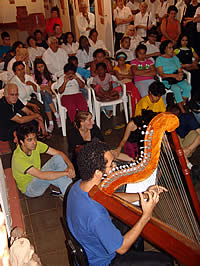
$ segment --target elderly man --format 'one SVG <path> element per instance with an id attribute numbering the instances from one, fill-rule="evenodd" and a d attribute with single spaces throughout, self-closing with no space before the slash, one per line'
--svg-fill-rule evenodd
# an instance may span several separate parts
<path id="1" fill-rule="evenodd" d="M 140 12 L 135 16 L 135 20 L 134 24 L 137 30 L 137 32 L 140 36 L 144 38 L 147 37 L 147 31 L 151 29 L 153 25 L 156 26 L 156 20 L 154 19 L 153 18 L 151 13 L 147 11 L 148 7 L 147 3 L 146 2 L 142 2 L 140 5 Z"/>
<path id="2" fill-rule="evenodd" d="M 68 63 L 68 56 L 66 52 L 61 48 L 59 48 L 58 39 L 54 36 L 52 36 L 48 38 L 48 42 L 49 48 L 44 52 L 43 57 L 42 57 L 47 66 L 48 70 L 54 75 L 57 77 L 60 77 L 63 73 L 64 65 Z"/>
<path id="3" fill-rule="evenodd" d="M 91 29 L 95 28 L 95 17 L 93 13 L 88 12 L 88 7 L 86 2 L 83 1 L 79 3 L 79 10 L 80 12 L 78 16 L 77 17 L 77 24 L 80 32 L 80 36 L 83 35 L 85 35 L 87 38 L 89 35 L 89 33 Z"/>
<path id="4" fill-rule="evenodd" d="M 1 141 L 5 141 L 12 140 L 13 138 L 13 133 L 20 124 L 26 123 L 34 120 L 36 121 L 43 132 L 44 135 L 45 133 L 45 129 L 42 118 L 39 113 L 35 113 L 28 109 L 18 98 L 18 89 L 17 85 L 12 83 L 8 83 L 5 88 L 4 93 L 5 96 L 1 99 L 0 100 L 0 110 L 1 118 L 0 135 L 0 139 Z M 22 116 L 21 111 L 27 115 Z"/>

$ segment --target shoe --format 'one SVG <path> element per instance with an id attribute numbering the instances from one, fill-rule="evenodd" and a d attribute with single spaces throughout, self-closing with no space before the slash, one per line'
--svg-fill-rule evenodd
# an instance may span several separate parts
<path id="1" fill-rule="evenodd" d="M 62 124 L 61 126 L 61 121 L 60 116 L 56 118 L 56 121 L 58 128 L 61 128 Z"/>
<path id="2" fill-rule="evenodd" d="M 52 132 L 54 128 L 54 124 L 49 124 L 49 127 L 47 128 L 47 132 L 52 133 Z"/>
<path id="3" fill-rule="evenodd" d="M 113 128 L 117 130 L 125 127 L 125 124 L 123 123 L 119 123 L 121 124 L 118 124 Z"/>

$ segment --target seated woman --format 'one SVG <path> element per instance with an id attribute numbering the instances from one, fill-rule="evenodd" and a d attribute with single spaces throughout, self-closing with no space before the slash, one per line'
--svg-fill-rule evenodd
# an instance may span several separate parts
<path id="1" fill-rule="evenodd" d="M 135 113 L 135 117 L 138 116 L 142 115 L 142 111 L 143 109 L 150 110 L 157 113 L 164 112 L 166 111 L 166 108 L 163 100 L 161 96 L 165 94 L 165 89 L 164 85 L 160 82 L 159 81 L 155 81 L 149 86 L 148 95 L 145 96 L 137 103 Z"/>
<path id="2" fill-rule="evenodd" d="M 81 36 L 79 40 L 79 48 L 76 55 L 78 59 L 79 65 L 79 67 L 85 68 L 89 68 L 90 67 L 93 60 L 93 54 L 95 50 L 94 48 L 90 46 L 89 42 L 86 36 Z"/>
<path id="3" fill-rule="evenodd" d="M 122 91 L 121 87 L 117 87 L 113 88 L 113 81 L 112 76 L 108 73 L 107 72 L 107 67 L 105 63 L 98 63 L 96 67 L 97 73 L 97 74 L 93 79 L 92 86 L 94 87 L 96 95 L 98 101 L 112 101 L 117 99 L 121 96 L 118 94 Z M 107 118 L 111 118 L 112 114 L 111 108 L 108 105 L 107 107 L 103 109 L 103 111 L 107 117 Z"/>
<path id="4" fill-rule="evenodd" d="M 192 89 L 191 93 L 192 97 L 195 97 L 199 95 L 199 86 L 198 82 L 200 74 L 200 70 L 198 64 L 199 60 L 199 56 L 191 46 L 187 35 L 183 33 L 180 37 L 177 43 L 177 47 L 174 51 L 176 55 L 179 59 L 181 63 L 182 68 L 190 72 L 191 74 L 191 83 Z"/>
<path id="5" fill-rule="evenodd" d="M 76 42 L 75 38 L 72 32 L 68 32 L 66 33 L 65 34 L 63 40 L 63 45 L 62 43 L 61 48 L 63 48 L 65 50 L 69 57 L 71 56 L 75 56 L 78 50 L 79 46 L 78 42 Z"/>
<path id="6" fill-rule="evenodd" d="M 61 122 L 60 117 L 56 109 L 52 99 L 52 93 L 51 89 L 52 81 L 52 76 L 50 72 L 49 72 L 45 63 L 41 58 L 36 58 L 34 64 L 34 79 L 35 81 L 40 87 L 41 96 L 44 104 L 44 108 L 49 121 L 49 125 L 47 131 L 51 134 L 54 128 L 54 124 L 52 116 L 52 112 L 54 113 L 58 127 L 60 128 L 61 126 Z"/>
<path id="7" fill-rule="evenodd" d="M 161 31 L 163 35 L 161 41 L 162 42 L 166 40 L 170 40 L 173 44 L 175 46 L 180 34 L 181 34 L 181 27 L 180 23 L 176 18 L 178 11 L 176 7 L 177 6 L 169 6 L 168 10 L 167 11 L 167 17 L 162 20 L 161 27 Z"/>
<path id="8" fill-rule="evenodd" d="M 119 80 L 124 83 L 126 84 L 126 90 L 129 95 L 130 93 L 131 98 L 132 114 L 136 113 L 135 112 L 135 107 L 137 103 L 140 99 L 141 98 L 138 90 L 134 84 L 133 81 L 133 75 L 131 70 L 131 66 L 128 64 L 126 64 L 127 55 L 123 52 L 118 52 L 116 55 L 117 66 L 114 67 L 115 74 L 118 79 Z"/>
<path id="9" fill-rule="evenodd" d="M 127 56 L 127 63 L 130 63 L 132 59 L 133 60 L 135 58 L 135 54 L 134 53 L 130 48 L 131 41 L 130 37 L 126 36 L 122 38 L 120 44 L 121 42 L 121 49 L 118 50 L 117 53 L 122 52 L 124 52 Z"/>
<path id="10" fill-rule="evenodd" d="M 106 47 L 104 42 L 102 41 L 104 40 L 99 40 L 98 37 L 98 33 L 96 29 L 92 29 L 89 34 L 89 42 L 91 46 L 92 47 L 96 49 L 100 49 L 100 48 L 104 50 L 107 56 L 108 54 L 109 56 L 109 52 Z"/>
<path id="11" fill-rule="evenodd" d="M 188 158 L 192 156 L 193 153 L 200 144 L 200 125 L 192 114 L 186 113 L 183 114 L 180 109 L 177 105 L 173 105 L 168 107 L 167 110 L 168 111 L 176 115 L 179 119 L 180 124 L 176 131 L 178 135 L 180 142 L 180 144 L 183 149 L 184 154 L 187 162 L 188 168 L 191 168 L 192 165 L 189 163 Z"/>
<path id="12" fill-rule="evenodd" d="M 47 43 L 43 38 L 43 34 L 41 30 L 37 29 L 34 33 L 34 35 L 36 42 L 36 46 L 41 47 L 43 47 L 45 50 L 48 49 L 48 45 Z"/>
<path id="13" fill-rule="evenodd" d="M 36 41 L 34 37 L 33 36 L 29 36 L 27 39 L 27 43 L 29 47 L 28 50 L 30 60 L 34 63 L 35 59 L 37 58 L 41 58 L 43 54 L 46 50 L 42 47 L 40 47 L 36 46 Z"/>
<path id="14" fill-rule="evenodd" d="M 106 58 L 106 54 L 104 50 L 100 48 L 96 50 L 95 51 L 93 54 L 94 60 L 91 64 L 90 70 L 91 72 L 91 76 L 94 77 L 97 73 L 96 69 L 96 65 L 99 63 L 105 63 L 107 68 L 107 72 L 111 74 L 111 75 L 114 74 L 113 68 L 111 62 Z"/>
<path id="15" fill-rule="evenodd" d="M 146 59 L 146 55 L 147 47 L 143 44 L 139 44 L 141 45 L 138 45 L 135 52 L 136 58 L 137 59 L 132 60 L 131 63 L 131 68 L 134 78 L 135 85 L 138 89 L 141 96 L 142 97 L 146 96 L 148 93 L 148 91 L 149 85 L 153 83 L 154 81 L 154 77 L 156 74 L 156 70 L 153 61 L 150 59 Z"/>
<path id="16" fill-rule="evenodd" d="M 4 69 L 2 70 L 7 71 L 8 64 L 10 60 L 14 57 L 15 57 L 17 48 L 24 48 L 24 44 L 22 42 L 18 41 L 14 42 L 11 48 L 6 54 L 4 58 Z"/>
<path id="17" fill-rule="evenodd" d="M 89 142 L 94 138 L 96 138 L 100 140 L 100 141 L 104 141 L 104 139 L 102 135 L 100 130 L 96 124 L 94 124 L 94 121 L 90 112 L 86 111 L 80 111 L 76 114 L 74 122 L 74 127 L 69 131 L 68 140 L 68 153 L 71 160 L 76 166 L 76 155 L 82 146 Z"/>
<path id="18" fill-rule="evenodd" d="M 134 25 L 128 25 L 127 29 L 124 35 L 124 37 L 129 37 L 131 39 L 130 46 L 130 50 L 132 50 L 135 54 L 135 50 L 136 48 L 140 43 L 141 41 L 142 43 L 143 39 L 139 34 L 138 36 L 136 29 Z"/>
<path id="19" fill-rule="evenodd" d="M 140 139 L 141 141 L 144 137 L 145 136 L 141 134 L 143 124 L 144 125 L 148 125 L 152 118 L 157 114 L 150 110 L 147 110 L 143 109 L 141 115 L 133 118 L 131 118 L 131 120 L 128 124 L 125 131 L 124 135 L 118 147 L 114 151 L 114 155 L 119 159 L 126 160 L 123 153 L 121 153 L 121 151 L 124 147 L 124 153 L 130 157 L 131 158 L 127 160 L 129 161 L 130 159 L 132 160 L 137 158 L 139 154 L 139 147 L 141 144 Z"/>
<path id="20" fill-rule="evenodd" d="M 184 106 L 187 100 L 190 96 L 191 86 L 184 77 L 181 65 L 179 60 L 176 55 L 175 57 L 174 54 L 173 49 L 173 45 L 172 41 L 168 40 L 162 42 L 160 46 L 160 50 L 161 56 L 159 56 L 156 60 L 156 68 L 158 73 L 163 80 L 164 81 L 162 81 L 166 88 L 170 88 L 173 91 L 176 102 L 181 110 L 182 113 L 185 113 Z"/>
<path id="21" fill-rule="evenodd" d="M 55 86 L 56 90 L 57 88 L 60 95 L 61 93 L 61 104 L 65 107 L 66 107 L 70 121 L 73 122 L 74 121 L 77 110 L 82 111 L 87 111 L 88 109 L 87 103 L 80 89 L 85 87 L 85 83 L 81 77 L 77 72 L 76 74 L 76 69 L 75 65 L 71 64 L 66 64 L 64 67 L 64 75 L 61 76 L 57 82 Z"/>

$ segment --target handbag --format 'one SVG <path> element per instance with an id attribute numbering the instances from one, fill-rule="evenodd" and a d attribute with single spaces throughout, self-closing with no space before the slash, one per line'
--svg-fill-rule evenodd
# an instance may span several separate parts
<path id="1" fill-rule="evenodd" d="M 187 77 L 187 76 L 184 72 L 182 80 L 176 80 L 175 78 L 171 77 L 164 78 L 161 80 L 166 81 L 170 84 L 168 85 L 171 85 L 176 84 L 188 78 Z M 176 74 L 179 72 L 177 71 L 174 73 L 172 74 Z"/>

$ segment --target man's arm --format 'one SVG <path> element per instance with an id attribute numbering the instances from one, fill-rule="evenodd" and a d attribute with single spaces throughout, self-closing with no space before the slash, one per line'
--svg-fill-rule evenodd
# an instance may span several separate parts
<path id="1" fill-rule="evenodd" d="M 70 178 L 74 178 L 75 176 L 75 172 L 74 167 L 72 163 L 66 154 L 61 151 L 55 149 L 51 147 L 49 147 L 46 153 L 53 156 L 56 155 L 61 155 L 66 163 L 68 167 L 67 168 L 65 172 L 65 176 L 67 174 Z"/>
<path id="2" fill-rule="evenodd" d="M 42 171 L 34 167 L 31 167 L 31 168 L 27 170 L 27 173 L 33 176 L 43 180 L 56 180 L 56 179 L 67 175 L 67 171 Z"/>
<path id="3" fill-rule="evenodd" d="M 33 120 L 39 119 L 40 117 L 41 116 L 37 113 L 33 113 L 33 114 L 21 117 L 20 116 L 16 114 L 15 116 L 11 118 L 11 120 L 16 122 L 17 123 L 22 124 L 30 122 Z M 22 111 L 24 109 L 23 107 Z"/>

